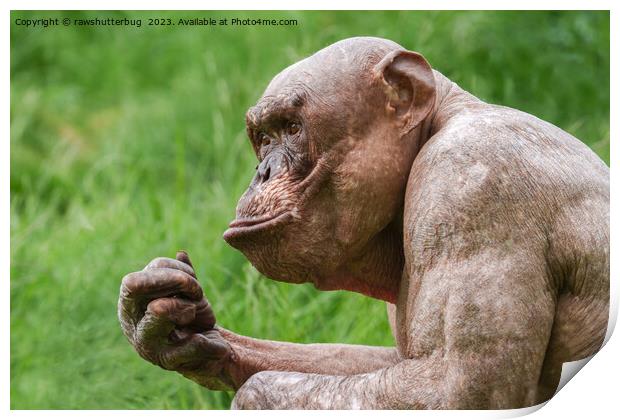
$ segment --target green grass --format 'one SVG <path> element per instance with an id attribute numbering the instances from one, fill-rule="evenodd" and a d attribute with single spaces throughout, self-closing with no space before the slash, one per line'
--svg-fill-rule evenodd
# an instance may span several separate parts
<path id="1" fill-rule="evenodd" d="M 298 27 L 143 28 L 53 28 L 28 30 L 11 25 L 11 408 L 227 408 L 233 395 L 208 391 L 172 372 L 166 372 L 141 360 L 122 336 L 115 314 L 120 280 L 125 273 L 141 269 L 151 258 L 187 248 L 195 263 L 200 280 L 223 326 L 245 335 L 300 342 L 337 342 L 393 345 L 383 304 L 359 295 L 342 292 L 316 292 L 310 285 L 296 286 L 277 283 L 261 277 L 238 252 L 227 246 L 220 236 L 234 214 L 235 202 L 249 181 L 256 163 L 244 131 L 244 111 L 258 98 L 271 77 L 287 65 L 341 38 L 357 35 L 372 35 L 390 38 L 411 49 L 422 52 L 434 67 L 482 99 L 521 109 L 552 122 L 579 137 L 609 163 L 609 14 L 605 12 L 255 12 L 147 13 L 86 12 L 81 16 L 252 16 L 297 18 Z M 68 13 L 41 12 L 14 12 L 10 17 L 64 16 Z"/>

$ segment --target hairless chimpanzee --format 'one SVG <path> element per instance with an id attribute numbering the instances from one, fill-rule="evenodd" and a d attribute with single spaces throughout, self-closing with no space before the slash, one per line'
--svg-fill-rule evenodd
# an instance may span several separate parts
<path id="1" fill-rule="evenodd" d="M 259 102 L 246 113 L 247 133 L 259 162 L 255 177 L 240 200 L 224 239 L 243 253 L 260 272 L 275 280 L 296 283 L 311 282 L 320 290 L 350 290 L 385 301 L 396 348 L 336 344 L 297 344 L 244 337 L 215 324 L 215 317 L 203 293 L 187 253 L 179 252 L 176 259 L 156 258 L 141 271 L 126 275 L 121 284 L 119 316 L 124 334 L 143 358 L 168 370 L 174 370 L 210 389 L 236 389 L 233 408 L 382 409 L 492 409 L 525 407 L 549 400 L 557 388 L 563 363 L 591 356 L 602 346 L 608 320 L 609 288 L 609 168 L 579 140 L 550 124 L 525 113 L 481 101 L 430 67 L 422 56 L 388 40 L 362 37 L 342 40 L 285 69 L 272 80 Z"/>

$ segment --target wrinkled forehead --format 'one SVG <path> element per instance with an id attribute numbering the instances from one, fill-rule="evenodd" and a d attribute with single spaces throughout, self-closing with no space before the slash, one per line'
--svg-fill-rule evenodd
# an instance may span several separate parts
<path id="1" fill-rule="evenodd" d="M 325 54 L 320 52 L 292 65 L 282 71 L 272 79 L 261 98 L 254 107 L 250 108 L 248 115 L 249 121 L 255 121 L 272 112 L 276 111 L 281 112 L 292 111 L 310 102 L 329 107 L 334 107 L 363 90 L 370 75 L 363 74 L 368 71 L 364 64 L 358 60 L 353 60 L 345 54 Z"/>
<path id="2" fill-rule="evenodd" d="M 294 110 L 306 104 L 319 105 L 311 107 L 315 112 L 339 112 L 344 109 L 353 114 L 358 106 L 362 106 L 373 87 L 373 68 L 389 52 L 403 47 L 392 41 L 371 37 L 355 37 L 339 41 L 290 66 L 273 78 L 258 103 L 248 111 L 247 121 L 251 124 L 265 118 L 274 111 Z"/>
<path id="3" fill-rule="evenodd" d="M 274 77 L 266 89 L 265 94 L 276 94 L 296 86 L 303 86 L 315 89 L 328 88 L 342 83 L 362 72 L 364 67 L 358 59 L 341 48 L 329 48 L 318 52 L 288 67 Z"/>

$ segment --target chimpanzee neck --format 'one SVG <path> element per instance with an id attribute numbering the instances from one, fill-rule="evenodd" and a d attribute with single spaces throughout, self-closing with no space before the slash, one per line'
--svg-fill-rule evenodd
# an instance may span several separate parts
<path id="1" fill-rule="evenodd" d="M 347 290 L 357 292 L 371 297 L 389 302 L 396 303 L 397 296 L 404 266 L 404 259 L 402 223 L 402 212 L 399 216 L 374 237 L 364 248 L 362 252 L 353 258 L 344 266 L 330 277 L 322 281 L 316 286 L 322 290 Z"/>
<path id="2" fill-rule="evenodd" d="M 476 97 L 464 90 L 455 83 L 436 70 L 433 70 L 436 84 L 436 98 L 434 106 L 431 112 L 424 122 L 422 138 L 419 144 L 421 146 L 430 138 L 446 125 L 449 120 L 464 109 L 469 105 L 482 102 Z"/>

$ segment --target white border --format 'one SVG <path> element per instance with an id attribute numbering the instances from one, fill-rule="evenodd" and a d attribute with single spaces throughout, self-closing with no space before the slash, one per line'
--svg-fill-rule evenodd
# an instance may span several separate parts
<path id="1" fill-rule="evenodd" d="M 338 2 L 337 7 L 333 0 L 295 1 L 261 1 L 260 7 L 249 1 L 231 0 L 214 4 L 187 0 L 138 2 L 130 0 L 100 0 L 85 2 L 64 0 L 54 1 L 10 1 L 5 2 L 7 19 L 11 9 L 68 10 L 92 9 L 99 10 L 130 9 L 137 10 L 201 10 L 205 9 L 222 10 L 275 10 L 284 9 L 326 10 L 330 9 L 403 10 L 411 9 L 426 10 L 468 10 L 472 9 L 503 10 L 529 9 L 534 10 L 552 9 L 563 10 L 587 9 L 611 10 L 611 75 L 618 74 L 617 56 L 614 50 L 619 19 L 614 7 L 617 2 L 597 0 L 583 1 L 557 0 L 553 1 L 537 0 L 507 1 L 502 2 L 483 0 L 464 2 L 451 0 L 435 0 L 428 2 L 417 2 L 401 0 L 374 2 L 367 0 L 349 0 Z M 571 381 L 542 409 L 530 415 L 532 419 L 555 419 L 612 418 L 612 413 L 617 415 L 618 384 L 620 343 L 616 333 L 575 379 Z M 9 412 L 10 366 L 10 344 L 9 333 L 10 323 L 9 248 L 10 234 L 9 173 L 10 87 L 9 50 L 10 26 L 5 19 L 3 23 L 1 50 L 4 64 L 2 68 L 3 85 L 2 118 L 4 135 L 0 145 L 0 176 L 1 248 L 0 263 L 3 286 L 1 315 L 4 337 L 0 341 L 2 380 L 0 406 L 4 412 Z M 323 412 L 319 414 L 311 412 L 295 412 L 295 416 L 310 418 L 315 416 L 369 418 L 386 415 L 404 418 L 419 417 L 473 419 L 510 417 L 526 413 L 520 410 L 500 411 L 414 412 Z M 163 419 L 178 415 L 184 419 L 203 418 L 213 416 L 228 418 L 244 416 L 278 418 L 290 415 L 284 412 L 245 413 L 233 412 L 173 411 L 89 411 L 88 416 L 93 418 L 128 417 Z M 79 411 L 10 411 L 9 415 L 14 418 L 29 417 L 33 415 L 54 418 L 81 418 L 86 414 Z M 618 305 L 618 268 L 612 264 L 612 318 L 609 322 L 615 324 Z M 611 166 L 612 214 L 619 208 L 618 201 L 617 175 Z M 612 76 L 611 85 L 611 116 L 618 110 L 618 85 Z M 612 218 L 612 262 L 618 255 L 618 225 Z M 617 149 L 611 141 L 611 162 L 618 162 Z M 612 137 L 617 131 L 617 119 L 610 120 Z"/>

